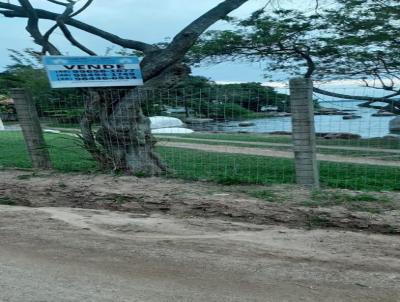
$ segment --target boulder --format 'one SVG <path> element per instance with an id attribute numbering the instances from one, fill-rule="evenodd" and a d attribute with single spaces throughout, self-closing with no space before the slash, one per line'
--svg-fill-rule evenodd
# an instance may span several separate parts
<path id="1" fill-rule="evenodd" d="M 56 134 L 60 134 L 62 132 L 58 130 L 48 129 L 44 129 L 43 132 L 48 133 Z"/>
<path id="2" fill-rule="evenodd" d="M 390 132 L 400 132 L 400 116 L 397 117 L 393 119 L 389 122 L 389 128 Z"/>
<path id="3" fill-rule="evenodd" d="M 288 117 L 292 116 L 292 114 L 287 112 L 280 112 L 273 115 L 275 117 Z"/>
<path id="4" fill-rule="evenodd" d="M 202 124 L 209 123 L 214 121 L 213 119 L 205 118 L 187 118 L 186 120 L 185 118 L 185 123 L 190 124 Z"/>
<path id="5" fill-rule="evenodd" d="M 327 133 L 322 136 L 322 137 L 326 139 L 361 139 L 361 136 L 357 134 L 349 133 Z"/>
<path id="6" fill-rule="evenodd" d="M 346 115 L 342 117 L 344 119 L 342 120 L 347 120 L 358 119 L 362 118 L 362 116 L 356 115 L 350 114 L 352 115 Z"/>
<path id="7" fill-rule="evenodd" d="M 255 123 L 251 122 L 242 122 L 238 124 L 240 127 L 250 127 L 255 125 Z"/>
<path id="8" fill-rule="evenodd" d="M 319 112 L 323 113 L 327 113 L 336 112 L 340 110 L 336 108 L 335 108 L 321 107 L 323 108 L 319 108 L 318 111 Z"/>
<path id="9" fill-rule="evenodd" d="M 165 111 L 168 114 L 186 113 L 186 111 L 185 107 L 172 107 L 166 106 Z"/>
<path id="10" fill-rule="evenodd" d="M 292 135 L 292 132 L 286 131 L 272 131 L 274 132 L 269 132 L 266 134 L 273 135 Z"/>
<path id="11" fill-rule="evenodd" d="M 374 117 L 386 117 L 395 116 L 397 115 L 391 112 L 385 111 L 380 111 L 371 115 Z"/>
<path id="12" fill-rule="evenodd" d="M 169 127 L 171 128 L 166 128 L 154 129 L 153 128 L 151 132 L 154 134 L 189 134 L 194 132 L 193 130 L 185 128 L 173 127 Z"/>
<path id="13" fill-rule="evenodd" d="M 180 119 L 172 117 L 158 116 L 153 116 L 155 117 L 150 117 L 151 127 L 151 129 L 171 128 L 179 127 L 183 127 L 185 125 L 184 124 Z"/>
<path id="14" fill-rule="evenodd" d="M 349 112 L 335 108 L 321 108 L 314 112 L 315 115 L 349 115 Z"/>

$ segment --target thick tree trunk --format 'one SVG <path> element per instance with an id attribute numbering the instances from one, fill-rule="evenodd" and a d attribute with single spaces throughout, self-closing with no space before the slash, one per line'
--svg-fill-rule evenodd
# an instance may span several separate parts
<path id="1" fill-rule="evenodd" d="M 190 73 L 190 68 L 182 64 L 177 64 L 170 67 L 157 77 L 146 82 L 144 88 L 106 89 L 91 89 L 86 92 L 87 96 L 85 102 L 85 114 L 81 121 L 81 132 L 85 147 L 104 169 L 110 169 L 130 174 L 149 176 L 154 175 L 159 175 L 167 171 L 167 167 L 155 152 L 154 147 L 156 140 L 151 134 L 150 119 L 143 114 L 142 106 L 146 99 L 146 91 L 154 89 L 166 89 L 171 88 Z M 100 122 L 100 129 L 93 135 L 92 125 L 96 122 Z"/>
<path id="2" fill-rule="evenodd" d="M 141 108 L 142 94 L 141 90 L 130 90 L 123 98 L 114 110 L 110 113 L 103 112 L 100 117 L 101 127 L 96 136 L 98 140 L 104 148 L 115 169 L 133 174 L 150 175 L 158 175 L 166 171 L 166 166 L 162 163 L 157 154 L 154 153 L 154 146 L 156 142 L 151 133 L 150 122 L 149 118 L 144 115 Z"/>
<path id="3" fill-rule="evenodd" d="M 143 100 L 143 91 L 136 89 L 131 89 L 127 90 L 100 90 L 95 93 L 91 92 L 90 97 L 91 107 L 81 121 L 82 135 L 86 148 L 92 155 L 105 168 L 111 169 L 125 173 L 147 176 L 150 175 L 159 175 L 166 171 L 166 167 L 155 153 L 153 149 L 156 141 L 151 134 L 150 121 L 148 117 L 144 116 L 141 107 L 141 103 Z M 100 123 L 100 127 L 94 136 L 91 128 L 94 111 Z"/>

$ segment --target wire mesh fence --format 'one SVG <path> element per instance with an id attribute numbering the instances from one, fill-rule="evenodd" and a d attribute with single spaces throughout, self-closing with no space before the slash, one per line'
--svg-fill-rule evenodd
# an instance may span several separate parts
<path id="1" fill-rule="evenodd" d="M 214 181 L 225 184 L 278 184 L 296 182 L 293 155 L 290 97 L 288 89 L 234 89 L 228 88 L 184 89 L 139 89 L 132 93 L 125 89 L 102 90 L 98 93 L 91 94 L 84 91 L 67 90 L 48 95 L 35 95 L 34 99 L 53 166 L 58 171 L 92 172 L 100 168 L 99 162 L 84 141 L 83 120 L 90 117 L 90 128 L 95 143 L 101 151 L 113 153 L 113 158 L 130 158 L 137 161 L 141 159 L 134 154 L 142 143 L 149 145 L 148 135 L 151 139 L 151 148 L 167 168 L 162 171 L 165 176 L 196 180 Z M 315 120 L 317 155 L 322 186 L 355 189 L 386 190 L 400 190 L 400 139 L 395 132 L 390 132 L 390 122 L 394 131 L 396 114 L 391 112 L 394 107 L 386 103 L 371 105 L 361 101 L 340 99 L 314 94 Z M 5 91 L 0 104 L 1 116 L 5 130 L 0 131 L 0 167 L 27 168 L 31 167 L 12 102 Z M 150 131 L 155 140 L 146 131 L 146 125 L 137 114 L 138 106 L 145 117 L 150 117 Z M 334 92 L 349 95 L 357 94 L 354 88 L 334 89 Z M 127 154 L 119 154 L 123 148 Z M 119 165 L 114 165 L 116 173 Z"/>

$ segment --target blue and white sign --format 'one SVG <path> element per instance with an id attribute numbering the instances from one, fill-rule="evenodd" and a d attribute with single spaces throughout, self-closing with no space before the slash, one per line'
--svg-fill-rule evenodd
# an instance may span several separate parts
<path id="1" fill-rule="evenodd" d="M 78 57 L 56 56 L 43 56 L 43 62 L 52 88 L 98 87 L 134 86 L 143 85 L 143 81 L 138 58 L 133 56 L 119 57 L 104 57 L 94 56 Z"/>

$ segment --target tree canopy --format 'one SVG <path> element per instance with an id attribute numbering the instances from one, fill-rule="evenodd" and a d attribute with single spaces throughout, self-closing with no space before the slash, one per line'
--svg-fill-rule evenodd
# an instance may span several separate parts
<path id="1" fill-rule="evenodd" d="M 254 12 L 251 17 L 241 20 L 234 19 L 230 21 L 234 28 L 230 30 L 212 31 L 205 33 L 189 54 L 188 60 L 196 64 L 203 63 L 217 63 L 228 60 L 261 61 L 265 62 L 266 77 L 274 77 L 277 71 L 296 76 L 312 77 L 316 80 L 353 79 L 360 80 L 368 87 L 388 91 L 385 98 L 376 98 L 365 96 L 354 96 L 355 99 L 370 101 L 385 100 L 392 103 L 391 98 L 400 95 L 399 45 L 400 27 L 399 19 L 400 13 L 400 4 L 396 1 L 377 1 L 337 0 L 332 9 L 320 9 L 310 12 L 305 12 L 297 9 L 287 10 L 278 9 L 273 11 L 261 10 Z M 352 96 L 337 95 L 331 92 L 332 96 L 352 98 Z M 326 93 L 320 89 L 315 90 L 320 93 Z"/>

